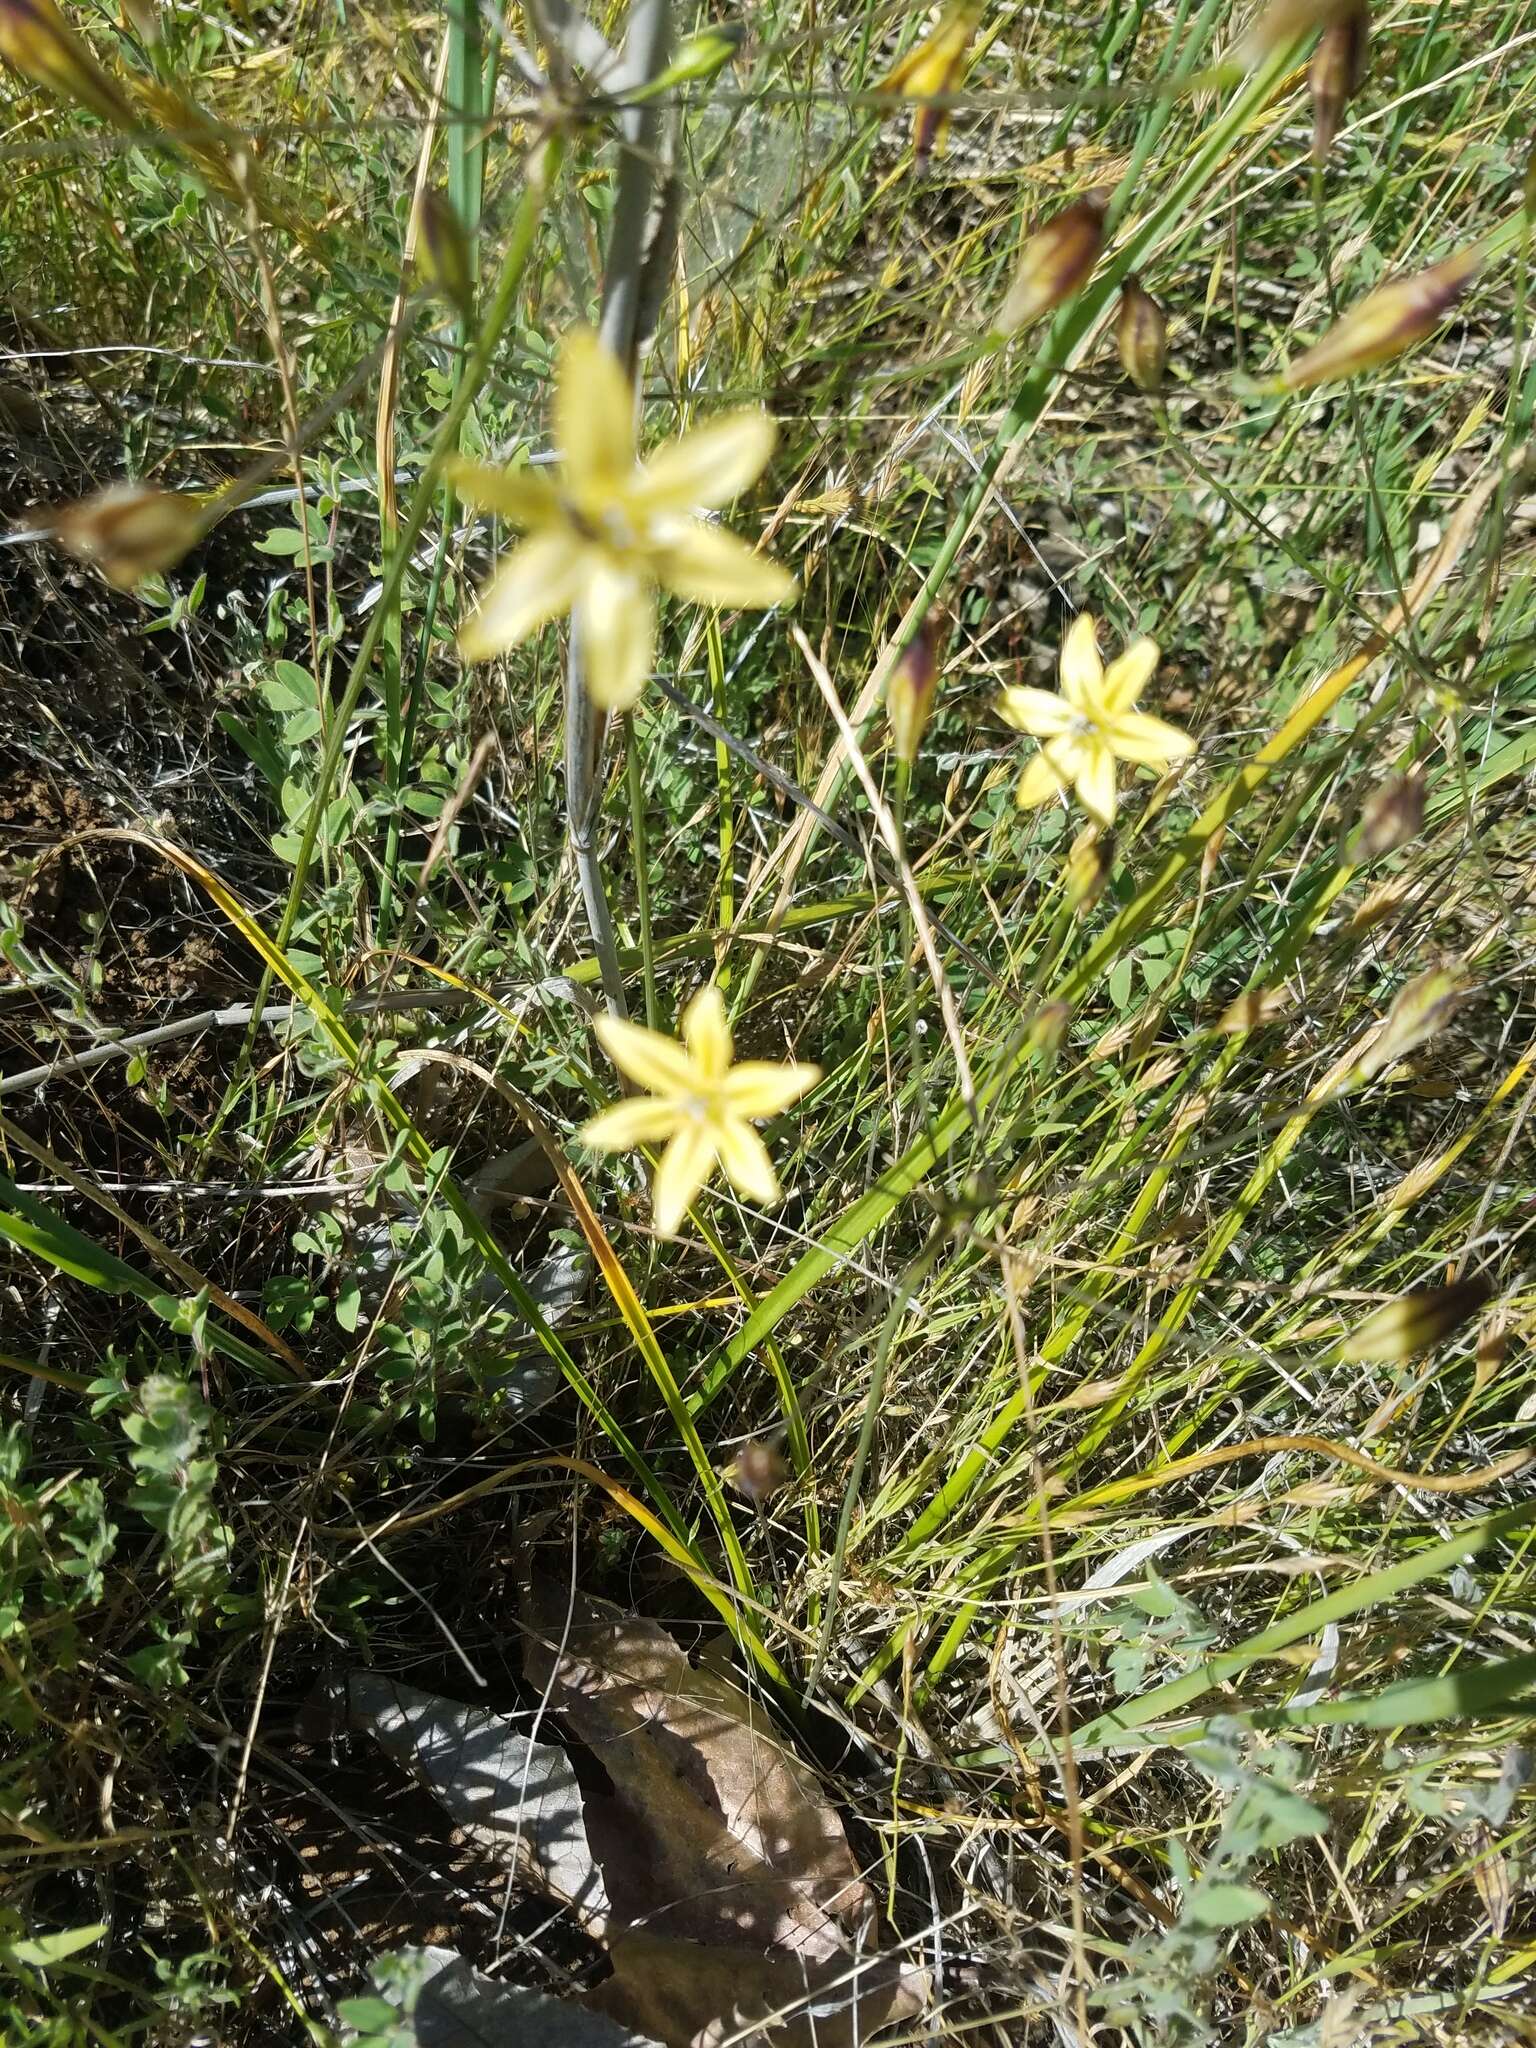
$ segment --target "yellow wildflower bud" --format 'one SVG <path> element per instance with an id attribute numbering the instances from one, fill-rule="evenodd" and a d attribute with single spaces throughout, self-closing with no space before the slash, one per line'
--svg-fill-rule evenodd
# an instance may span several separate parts
<path id="1" fill-rule="evenodd" d="M 1162 387 L 1167 357 L 1167 324 L 1161 306 L 1141 285 L 1137 276 L 1127 275 L 1122 287 L 1117 320 L 1116 337 L 1119 359 L 1127 377 L 1143 392 L 1154 393 Z"/>
<path id="2" fill-rule="evenodd" d="M 623 93 L 624 104 L 635 105 L 672 92 L 681 84 L 710 81 L 733 60 L 746 42 L 747 32 L 744 25 L 737 23 L 721 23 L 712 25 L 685 39 L 666 68 L 642 87 Z"/>
<path id="3" fill-rule="evenodd" d="M 1245 39 L 1244 49 L 1255 60 L 1301 40 L 1316 29 L 1328 27 L 1357 7 L 1359 0 L 1273 0 Z"/>
<path id="4" fill-rule="evenodd" d="M 51 514 L 46 522 L 55 537 L 68 551 L 96 566 L 116 588 L 131 589 L 144 579 L 173 567 L 200 539 L 208 522 L 202 501 L 189 494 L 165 492 L 151 487 L 120 482 Z"/>
<path id="5" fill-rule="evenodd" d="M 791 1473 L 778 1447 L 771 1442 L 754 1439 L 742 1445 L 721 1475 L 735 1490 L 754 1505 L 763 1505 L 790 1482 Z"/>
<path id="6" fill-rule="evenodd" d="M 1450 970 L 1433 967 L 1413 979 L 1400 992 L 1358 1064 L 1359 1077 L 1368 1079 L 1399 1061 L 1441 1029 L 1468 992 L 1465 982 Z"/>
<path id="7" fill-rule="evenodd" d="M 1368 61 L 1370 26 L 1369 9 L 1362 3 L 1328 23 L 1314 55 L 1309 75 L 1314 120 L 1313 157 L 1319 165 L 1325 162 L 1339 127 L 1344 107 L 1363 83 Z"/>
<path id="8" fill-rule="evenodd" d="M 933 709 L 938 677 L 938 667 L 934 633 L 930 622 L 925 619 L 905 649 L 886 687 L 886 711 L 896 758 L 910 767 L 914 762 Z"/>
<path id="9" fill-rule="evenodd" d="M 1070 1004 L 1059 999 L 1045 1004 L 1035 1012 L 1030 1024 L 1028 1041 L 1032 1049 L 1048 1060 L 1056 1058 L 1064 1044 L 1072 1021 L 1073 1012 Z"/>
<path id="10" fill-rule="evenodd" d="M 1286 1012 L 1291 1002 L 1288 990 L 1281 987 L 1249 990 L 1235 998 L 1224 1011 L 1216 1027 L 1218 1033 L 1225 1035 L 1242 1035 L 1256 1031 Z"/>
<path id="11" fill-rule="evenodd" d="M 1025 240 L 1014 277 L 994 324 L 998 333 L 1013 335 L 1072 296 L 1089 278 L 1102 252 L 1107 201 L 1105 195 L 1096 191 L 1081 197 L 1047 221 Z"/>
<path id="12" fill-rule="evenodd" d="M 131 129 L 137 125 L 131 107 L 121 91 L 70 27 L 51 0 L 0 0 L 0 57 L 23 76 L 64 99 L 76 101 L 113 126 Z"/>
<path id="13" fill-rule="evenodd" d="M 1438 1344 L 1478 1311 L 1490 1297 L 1492 1289 L 1483 1278 L 1470 1278 L 1441 1287 L 1415 1290 L 1387 1304 L 1363 1321 L 1342 1344 L 1341 1357 L 1346 1362 L 1394 1363 Z"/>
<path id="14" fill-rule="evenodd" d="M 934 30 L 903 57 L 881 83 L 880 90 L 923 102 L 913 120 L 914 159 L 920 167 L 942 137 L 948 122 L 948 110 L 931 102 L 955 91 L 963 79 L 967 65 L 969 45 L 983 10 L 974 0 L 957 0 L 944 11 Z"/>
<path id="15" fill-rule="evenodd" d="M 1064 888 L 1068 904 L 1073 910 L 1084 911 L 1092 907 L 1102 893 L 1113 867 L 1115 848 L 1114 834 L 1090 826 L 1077 835 L 1068 854 L 1063 873 Z"/>
<path id="16" fill-rule="evenodd" d="M 1393 358 L 1423 339 L 1436 328 L 1480 267 L 1482 253 L 1474 244 L 1413 277 L 1393 279 L 1367 295 L 1311 347 L 1287 365 L 1279 380 L 1282 386 L 1295 391 L 1349 376 Z"/>
<path id="17" fill-rule="evenodd" d="M 420 234 L 417 262 L 421 274 L 454 310 L 469 318 L 473 300 L 473 274 L 471 252 L 462 221 L 450 201 L 437 188 L 429 188 L 423 193 L 418 215 Z"/>
<path id="18" fill-rule="evenodd" d="M 1394 778 L 1372 795 L 1362 810 L 1356 834 L 1354 852 L 1356 859 L 1364 861 L 1378 858 L 1407 844 L 1417 836 L 1424 822 L 1426 785 L 1424 774 L 1417 771 L 1404 777 Z"/>
<path id="19" fill-rule="evenodd" d="M 156 47 L 162 39 L 162 24 L 157 0 L 121 0 L 121 10 L 125 25 L 131 25 L 146 47 Z"/>

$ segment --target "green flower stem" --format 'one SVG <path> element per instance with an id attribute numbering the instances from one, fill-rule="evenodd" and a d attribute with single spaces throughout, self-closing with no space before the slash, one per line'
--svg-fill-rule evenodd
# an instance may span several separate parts
<path id="1" fill-rule="evenodd" d="M 568 835 L 609 1011 L 620 1018 L 627 1014 L 618 949 L 599 858 L 596 827 L 602 799 L 600 767 L 607 722 L 593 704 L 585 685 L 583 652 L 573 618 L 567 665 L 565 755 Z M 646 265 L 647 234 L 660 164 L 661 109 L 659 103 L 648 101 L 625 107 L 619 122 L 621 154 L 599 325 L 600 339 L 627 372 L 633 373 Z M 626 40 L 626 71 L 632 85 L 644 85 L 665 69 L 670 41 L 670 0 L 634 0 Z"/>
<path id="2" fill-rule="evenodd" d="M 547 148 L 542 178 L 526 185 L 488 310 L 458 389 L 441 423 L 414 490 L 395 546 L 390 556 L 380 597 L 372 612 L 331 723 L 295 859 L 293 876 L 275 937 L 277 949 L 286 951 L 297 923 L 319 833 L 337 776 L 352 720 L 370 676 L 374 658 L 399 595 L 415 541 L 422 532 L 442 482 L 444 464 L 457 448 L 461 426 L 484 384 L 517 298 L 542 218 L 547 192 L 559 165 L 560 139 L 553 138 Z M 258 1014 L 267 1001 L 272 979 L 271 968 L 264 968 L 252 1005 Z M 258 1028 L 254 1020 L 241 1050 L 237 1077 L 248 1065 Z"/>

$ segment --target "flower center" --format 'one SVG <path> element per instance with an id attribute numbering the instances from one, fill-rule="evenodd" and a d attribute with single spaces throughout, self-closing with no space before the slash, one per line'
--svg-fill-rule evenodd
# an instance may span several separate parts
<path id="1" fill-rule="evenodd" d="M 643 548 L 644 533 L 622 504 L 609 499 L 596 504 L 571 498 L 564 501 L 562 509 L 576 535 L 589 546 L 604 548 L 620 558 L 630 557 Z"/>
<path id="2" fill-rule="evenodd" d="M 641 536 L 622 506 L 611 502 L 603 508 L 599 516 L 601 538 L 619 554 L 632 553 L 639 545 Z"/>

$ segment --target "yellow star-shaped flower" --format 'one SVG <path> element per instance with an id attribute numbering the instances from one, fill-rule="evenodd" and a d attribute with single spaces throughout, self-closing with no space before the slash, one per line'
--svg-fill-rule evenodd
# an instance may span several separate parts
<path id="1" fill-rule="evenodd" d="M 746 1199 L 767 1207 L 780 1201 L 781 1189 L 764 1142 L 750 1121 L 779 1114 L 817 1082 L 821 1069 L 813 1064 L 733 1060 L 732 1038 L 719 988 L 709 984 L 694 996 L 682 1016 L 682 1042 L 616 1017 L 597 1018 L 593 1029 L 616 1068 L 650 1094 L 608 1106 L 586 1124 L 580 1134 L 587 1143 L 612 1152 L 666 1140 L 653 1187 L 653 1219 L 658 1232 L 671 1236 L 718 1163 L 726 1178 Z"/>
<path id="2" fill-rule="evenodd" d="M 1150 638 L 1139 638 L 1105 669 L 1098 655 L 1095 620 L 1086 612 L 1075 619 L 1061 648 L 1061 694 L 1028 687 L 1006 687 L 999 700 L 999 712 L 1010 725 L 1042 741 L 1040 751 L 1027 765 L 1017 786 L 1017 804 L 1029 809 L 1072 787 L 1092 818 L 1106 829 L 1113 824 L 1117 804 L 1116 769 L 1121 760 L 1163 769 L 1193 753 L 1195 744 L 1186 732 L 1132 708 L 1158 664 L 1159 648 Z"/>
<path id="3" fill-rule="evenodd" d="M 487 584 L 458 638 L 465 659 L 482 660 L 522 641 L 551 619 L 571 611 L 593 700 L 604 709 L 622 710 L 635 702 L 653 668 L 657 586 L 704 604 L 765 607 L 791 600 L 797 587 L 788 572 L 732 534 L 693 515 L 701 508 L 725 505 L 755 480 L 769 459 L 777 433 L 773 419 L 758 408 L 728 413 L 656 451 L 643 464 L 637 457 L 632 389 L 614 358 L 589 330 L 568 335 L 557 366 L 553 423 L 564 466 L 560 478 L 456 459 L 447 472 L 463 500 L 500 516 L 529 536 Z"/>

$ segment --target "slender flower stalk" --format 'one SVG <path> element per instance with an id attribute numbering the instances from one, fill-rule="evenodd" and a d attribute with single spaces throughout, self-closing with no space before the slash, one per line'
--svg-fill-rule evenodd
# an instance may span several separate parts
<path id="1" fill-rule="evenodd" d="M 695 994 L 682 1016 L 682 1042 L 612 1015 L 596 1019 L 593 1030 L 618 1070 L 649 1093 L 608 1106 L 583 1126 L 582 1140 L 603 1150 L 616 1151 L 665 1142 L 653 1187 L 653 1220 L 658 1233 L 670 1237 L 717 1167 L 744 1198 L 765 1207 L 777 1204 L 783 1193 L 766 1147 L 752 1121 L 780 1114 L 817 1082 L 821 1069 L 808 1063 L 737 1062 L 721 992 L 712 984 Z"/>
<path id="2" fill-rule="evenodd" d="M 618 363 L 593 334 L 581 329 L 566 337 L 557 369 L 553 415 L 564 468 L 558 482 L 543 474 L 454 458 L 447 472 L 463 500 L 502 517 L 529 536 L 481 593 L 476 610 L 460 631 L 459 646 L 467 661 L 483 660 L 528 638 L 552 617 L 571 611 L 585 659 L 587 687 L 600 708 L 619 711 L 635 703 L 653 669 L 657 587 L 708 605 L 766 607 L 789 601 L 797 591 L 791 574 L 726 530 L 693 516 L 699 508 L 726 504 L 756 479 L 770 457 L 777 432 L 771 417 L 757 408 L 727 413 L 638 461 L 631 390 Z"/>
<path id="3" fill-rule="evenodd" d="M 1098 655 L 1095 620 L 1086 612 L 1075 619 L 1061 648 L 1061 694 L 1018 685 L 1003 690 L 997 707 L 1007 723 L 1043 742 L 1039 752 L 1027 765 L 1018 784 L 1017 801 L 1021 808 L 1033 808 L 1071 788 L 1100 827 L 1112 827 L 1117 807 L 1116 773 L 1119 760 L 1163 769 L 1193 753 L 1194 741 L 1178 728 L 1133 708 L 1158 664 L 1159 648 L 1150 638 L 1139 638 L 1106 668 Z"/>

